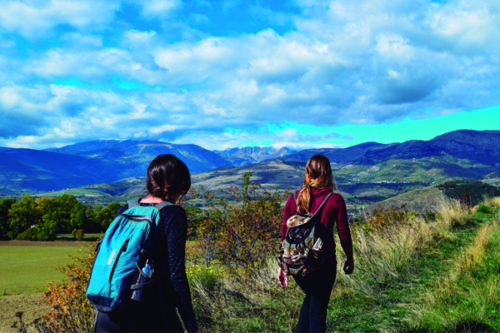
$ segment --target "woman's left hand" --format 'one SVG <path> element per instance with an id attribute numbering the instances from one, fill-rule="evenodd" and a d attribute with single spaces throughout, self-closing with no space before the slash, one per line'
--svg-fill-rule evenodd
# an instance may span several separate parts
<path id="1" fill-rule="evenodd" d="M 344 269 L 344 273 L 348 275 L 352 273 L 354 269 L 354 260 L 352 259 L 348 259 L 344 264 L 343 271 Z"/>

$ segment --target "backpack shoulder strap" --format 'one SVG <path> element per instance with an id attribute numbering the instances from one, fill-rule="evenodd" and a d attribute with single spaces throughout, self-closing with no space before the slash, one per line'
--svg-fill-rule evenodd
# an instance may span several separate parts
<path id="1" fill-rule="evenodd" d="M 316 210 L 313 214 L 312 217 L 314 217 L 323 207 L 331 196 L 332 196 L 333 192 L 331 192 L 327 194 L 320 204 Z"/>
<path id="2" fill-rule="evenodd" d="M 331 196 L 332 196 L 333 192 L 331 192 L 327 194 L 320 204 L 316 210 L 312 215 L 311 218 L 315 216 L 322 208 L 326 203 Z M 296 205 L 296 210 L 298 209 L 297 204 L 297 196 L 295 192 L 294 192 L 292 196 L 293 196 L 295 207 Z"/>
<path id="3" fill-rule="evenodd" d="M 171 206 L 179 206 L 179 205 L 171 203 L 167 201 L 162 201 L 161 203 L 155 204 L 155 207 L 159 210 L 163 209 L 164 207 Z"/>
<path id="4" fill-rule="evenodd" d="M 140 198 L 135 198 L 137 199 L 132 199 L 127 201 L 128 207 L 129 208 L 136 206 L 137 206 L 141 205 L 139 204 Z"/>

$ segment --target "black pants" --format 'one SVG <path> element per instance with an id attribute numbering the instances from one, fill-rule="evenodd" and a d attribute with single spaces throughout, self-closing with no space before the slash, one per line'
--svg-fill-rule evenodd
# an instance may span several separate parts
<path id="1" fill-rule="evenodd" d="M 174 308 L 170 309 L 167 311 L 163 312 L 158 308 L 153 308 L 146 311 L 143 309 L 138 309 L 135 311 L 129 311 L 117 314 L 109 314 L 100 312 L 97 314 L 95 331 L 98 333 L 111 332 L 184 332 L 181 322 Z"/>
<path id="2" fill-rule="evenodd" d="M 331 293 L 336 277 L 336 265 L 326 264 L 316 271 L 304 277 L 299 277 L 295 278 L 296 282 L 304 292 L 305 295 L 300 312 L 299 320 L 297 325 L 296 332 L 326 332 L 326 325 L 327 309 Z"/>

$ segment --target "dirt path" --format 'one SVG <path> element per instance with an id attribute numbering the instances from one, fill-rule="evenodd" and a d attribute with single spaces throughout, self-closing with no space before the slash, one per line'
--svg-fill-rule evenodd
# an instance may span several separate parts
<path id="1" fill-rule="evenodd" d="M 19 321 L 15 314 L 18 312 L 23 312 L 23 322 L 30 325 L 35 319 L 40 317 L 49 311 L 48 307 L 37 303 L 41 298 L 41 294 L 28 294 L 24 295 L 18 295 L 0 296 L 0 332 L 3 333 L 19 332 L 16 328 L 12 327 L 16 321 L 19 328 Z M 27 332 L 34 332 L 34 330 L 32 329 Z"/>

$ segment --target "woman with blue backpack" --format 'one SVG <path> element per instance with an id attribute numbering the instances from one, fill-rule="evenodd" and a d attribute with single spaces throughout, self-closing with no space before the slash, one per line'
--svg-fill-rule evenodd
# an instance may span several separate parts
<path id="1" fill-rule="evenodd" d="M 187 231 L 187 217 L 184 209 L 175 203 L 186 194 L 191 185 L 190 173 L 186 165 L 174 155 L 164 154 L 156 157 L 149 166 L 147 172 L 147 196 L 124 205 L 116 214 L 126 221 L 121 223 L 127 227 L 116 227 L 121 229 L 133 228 L 135 218 L 138 226 L 143 215 L 138 219 L 134 212 L 152 212 L 154 235 L 151 242 L 148 234 L 146 243 L 151 244 L 141 249 L 136 269 L 132 278 L 128 277 L 132 284 L 122 295 L 111 301 L 93 290 L 100 288 L 99 276 L 90 278 L 87 296 L 98 310 L 95 328 L 97 332 L 184 332 L 183 324 L 187 332 L 196 332 L 198 329 L 193 309 L 190 291 L 185 268 L 185 247 Z M 111 254 L 105 254 L 104 265 L 110 264 L 120 256 L 112 251 Z M 127 240 L 128 247 L 123 255 L 130 250 L 132 241 Z M 110 274 L 116 274 L 117 268 L 113 267 Z M 159 210 L 145 208 L 141 207 L 157 207 Z M 105 243 L 101 243 L 100 254 Z"/>
<path id="2" fill-rule="evenodd" d="M 302 188 L 291 195 L 285 206 L 282 230 L 278 278 L 280 285 L 284 287 L 288 287 L 288 276 L 291 275 L 305 294 L 300 313 L 296 332 L 326 332 L 326 325 L 327 309 L 331 293 L 336 277 L 336 269 L 337 263 L 335 250 L 334 231 L 335 225 L 339 237 L 341 246 L 347 258 L 343 266 L 344 274 L 352 274 L 354 267 L 354 262 L 351 236 L 348 223 L 346 206 L 343 198 L 337 191 L 333 178 L 330 161 L 326 156 L 318 154 L 311 157 L 306 164 L 304 182 Z"/>

